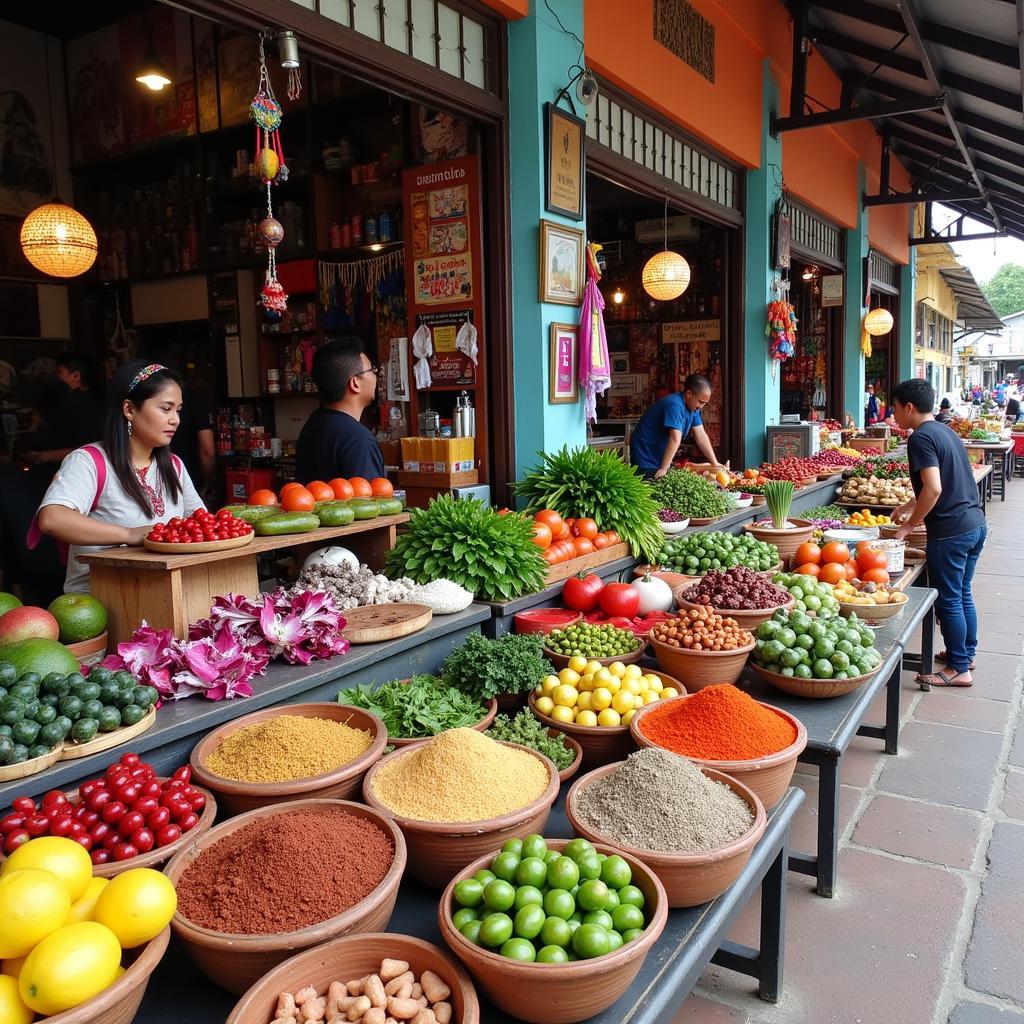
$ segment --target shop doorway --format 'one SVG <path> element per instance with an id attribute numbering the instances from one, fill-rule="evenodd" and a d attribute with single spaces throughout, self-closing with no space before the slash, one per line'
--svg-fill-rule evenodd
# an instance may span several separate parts
<path id="1" fill-rule="evenodd" d="M 873 385 L 876 399 L 879 405 L 879 419 L 884 419 L 890 411 L 892 390 L 900 380 L 899 355 L 899 296 L 875 291 L 872 295 L 871 308 L 884 308 L 893 316 L 893 328 L 888 334 L 872 338 L 872 353 L 865 361 L 865 392 L 868 385 Z"/>

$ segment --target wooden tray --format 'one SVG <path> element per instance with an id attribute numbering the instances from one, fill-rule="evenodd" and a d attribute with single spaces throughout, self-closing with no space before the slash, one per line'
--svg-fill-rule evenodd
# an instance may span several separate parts
<path id="1" fill-rule="evenodd" d="M 240 548 L 252 543 L 255 538 L 255 531 L 243 536 L 223 540 L 181 543 L 173 543 L 152 541 L 147 538 L 143 540 L 143 544 L 146 549 L 162 553 L 179 554 L 185 554 L 211 552 Z"/>
<path id="2" fill-rule="evenodd" d="M 597 567 L 618 559 L 626 557 L 630 554 L 629 546 L 625 543 L 620 543 L 553 565 L 548 568 L 546 579 L 547 586 L 566 579 L 579 572 Z"/>
<path id="3" fill-rule="evenodd" d="M 70 743 L 65 743 L 60 755 L 60 760 L 72 760 L 103 752 L 140 735 L 149 729 L 155 723 L 157 711 L 155 707 L 151 707 L 147 713 L 139 722 L 132 726 L 123 726 L 111 732 L 99 734 L 93 739 L 84 744 Z"/>
<path id="4" fill-rule="evenodd" d="M 724 516 L 706 517 L 691 517 L 689 521 L 689 526 L 705 526 L 725 517 Z"/>
<path id="5" fill-rule="evenodd" d="M 61 743 L 43 756 L 27 760 L 17 764 L 0 767 L 0 783 L 18 780 L 40 772 L 53 765 L 61 756 L 63 744 Z"/>
<path id="6" fill-rule="evenodd" d="M 432 610 L 426 605 L 406 603 L 364 606 L 346 610 L 342 613 L 347 623 L 341 633 L 350 644 L 363 644 L 378 643 L 412 634 L 429 625 L 433 615 Z"/>

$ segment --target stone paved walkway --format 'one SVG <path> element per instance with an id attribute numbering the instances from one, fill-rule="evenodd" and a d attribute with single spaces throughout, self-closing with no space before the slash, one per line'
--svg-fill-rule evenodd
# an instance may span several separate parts
<path id="1" fill-rule="evenodd" d="M 1024 727 L 1020 708 L 1024 677 L 1024 547 L 1024 482 L 1017 478 L 1009 485 L 1007 501 L 988 504 L 989 537 L 973 587 L 981 621 L 975 685 L 971 689 L 920 691 L 909 674 L 904 677 L 900 755 L 887 757 L 876 740 L 856 738 L 843 763 L 839 889 L 832 901 L 816 896 L 810 879 L 790 872 L 784 995 L 777 1005 L 760 1002 L 752 980 L 711 966 L 675 1018 L 678 1024 L 1024 1024 Z M 799 765 L 795 781 L 809 793 L 792 829 L 795 847 L 814 850 L 817 782 L 809 766 Z M 732 938 L 756 943 L 756 906 L 746 909 Z M 882 694 L 872 720 L 883 720 Z"/>

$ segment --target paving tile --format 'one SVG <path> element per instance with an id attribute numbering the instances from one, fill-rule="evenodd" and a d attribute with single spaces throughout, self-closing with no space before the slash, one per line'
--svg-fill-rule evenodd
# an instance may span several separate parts
<path id="1" fill-rule="evenodd" d="M 1012 697 L 1016 682 L 1021 659 L 1011 655 L 980 651 L 976 659 L 976 668 L 973 673 L 974 683 L 971 688 L 958 688 L 954 694 L 968 698 L 979 697 L 996 700 L 1009 701 Z"/>
<path id="2" fill-rule="evenodd" d="M 792 849 L 812 854 L 817 851 L 818 806 L 818 778 L 805 775 L 794 776 L 793 784 L 804 790 L 806 796 L 804 801 L 794 817 L 790 831 L 790 844 Z M 839 833 L 842 834 L 851 822 L 860 800 L 861 789 L 852 787 L 840 786 Z"/>
<path id="3" fill-rule="evenodd" d="M 1001 809 L 1006 816 L 1024 821 L 1024 772 L 1009 771 L 1007 775 L 1003 800 Z"/>
<path id="4" fill-rule="evenodd" d="M 749 1017 L 746 1011 L 713 1001 L 696 994 L 691 994 L 672 1019 L 672 1024 L 747 1024 Z"/>
<path id="5" fill-rule="evenodd" d="M 1016 735 L 1008 757 L 1008 760 L 1010 764 L 1024 767 L 1024 719 L 1018 727 Z"/>
<path id="6" fill-rule="evenodd" d="M 868 785 L 879 764 L 891 756 L 884 753 L 881 740 L 865 737 L 855 737 L 841 759 L 841 784 L 863 787 Z"/>
<path id="7" fill-rule="evenodd" d="M 733 1001 L 750 998 L 752 1024 L 790 1024 L 807 1021 L 816 1024 L 869 1024 L 924 1024 L 933 1020 L 944 981 L 946 962 L 966 894 L 963 879 L 937 868 L 893 860 L 865 851 L 844 849 L 840 858 L 840 889 L 834 900 L 822 899 L 808 889 L 809 879 L 790 881 L 787 911 L 785 985 L 781 1000 L 772 1006 L 750 997 L 754 981 L 712 965 L 702 974 L 701 989 Z M 756 941 L 757 901 L 753 899 L 730 937 L 742 942 Z"/>
<path id="8" fill-rule="evenodd" d="M 901 678 L 900 701 L 900 716 L 901 720 L 906 716 L 916 696 L 922 692 L 919 687 L 913 680 L 913 673 L 904 673 Z M 886 711 L 886 689 L 882 689 L 875 697 L 869 706 L 865 721 L 871 724 L 884 724 Z"/>
<path id="9" fill-rule="evenodd" d="M 1020 634 L 1001 631 L 990 625 L 982 611 L 980 620 L 978 650 L 986 652 L 1014 655 L 1019 658 L 1024 651 L 1024 638 Z"/>
<path id="10" fill-rule="evenodd" d="M 1024 1012 L 1007 1009 L 1002 1009 L 984 1004 L 971 1001 L 960 1002 L 949 1018 L 948 1024 L 1017 1024 L 1024 1021 Z"/>
<path id="11" fill-rule="evenodd" d="M 935 689 L 925 694 L 915 708 L 913 716 L 914 720 L 938 723 L 1002 734 L 1013 709 L 1008 702 L 981 698 L 973 700 L 961 700 L 961 690 L 951 689 Z"/>
<path id="12" fill-rule="evenodd" d="M 877 795 L 859 819 L 852 838 L 858 844 L 946 866 L 967 869 L 972 865 L 982 823 L 981 817 L 964 810 L 932 805 L 885 795 Z"/>
<path id="13" fill-rule="evenodd" d="M 1024 974 L 1020 969 L 1020 952 L 1024 947 L 1024 887 L 1021 880 L 1020 867 L 1024 860 L 1024 826 L 1013 823 L 996 823 L 987 856 L 988 866 L 975 914 L 974 925 L 964 964 L 966 984 L 973 990 L 1024 1003 Z"/>
<path id="14" fill-rule="evenodd" d="M 879 790 L 955 806 L 984 810 L 987 806 L 1002 745 L 1002 735 L 927 723 L 911 722 L 901 732 L 901 754 L 886 761 L 877 784 Z"/>

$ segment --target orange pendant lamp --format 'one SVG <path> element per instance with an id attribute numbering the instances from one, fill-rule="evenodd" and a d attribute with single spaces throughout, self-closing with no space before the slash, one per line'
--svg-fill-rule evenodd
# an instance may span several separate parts
<path id="1" fill-rule="evenodd" d="M 644 289 L 651 298 L 660 301 L 669 301 L 679 297 L 687 289 L 691 276 L 690 268 L 684 257 L 678 253 L 669 250 L 667 244 L 667 230 L 668 202 L 667 197 L 665 203 L 664 223 L 665 237 L 663 251 L 650 258 L 645 265 L 642 272 L 642 282 Z"/>
<path id="2" fill-rule="evenodd" d="M 27 216 L 21 227 L 20 244 L 26 258 L 37 269 L 53 277 L 68 278 L 79 276 L 90 268 L 95 261 L 98 249 L 97 237 L 91 223 L 73 208 L 56 199 L 37 208 Z"/>

